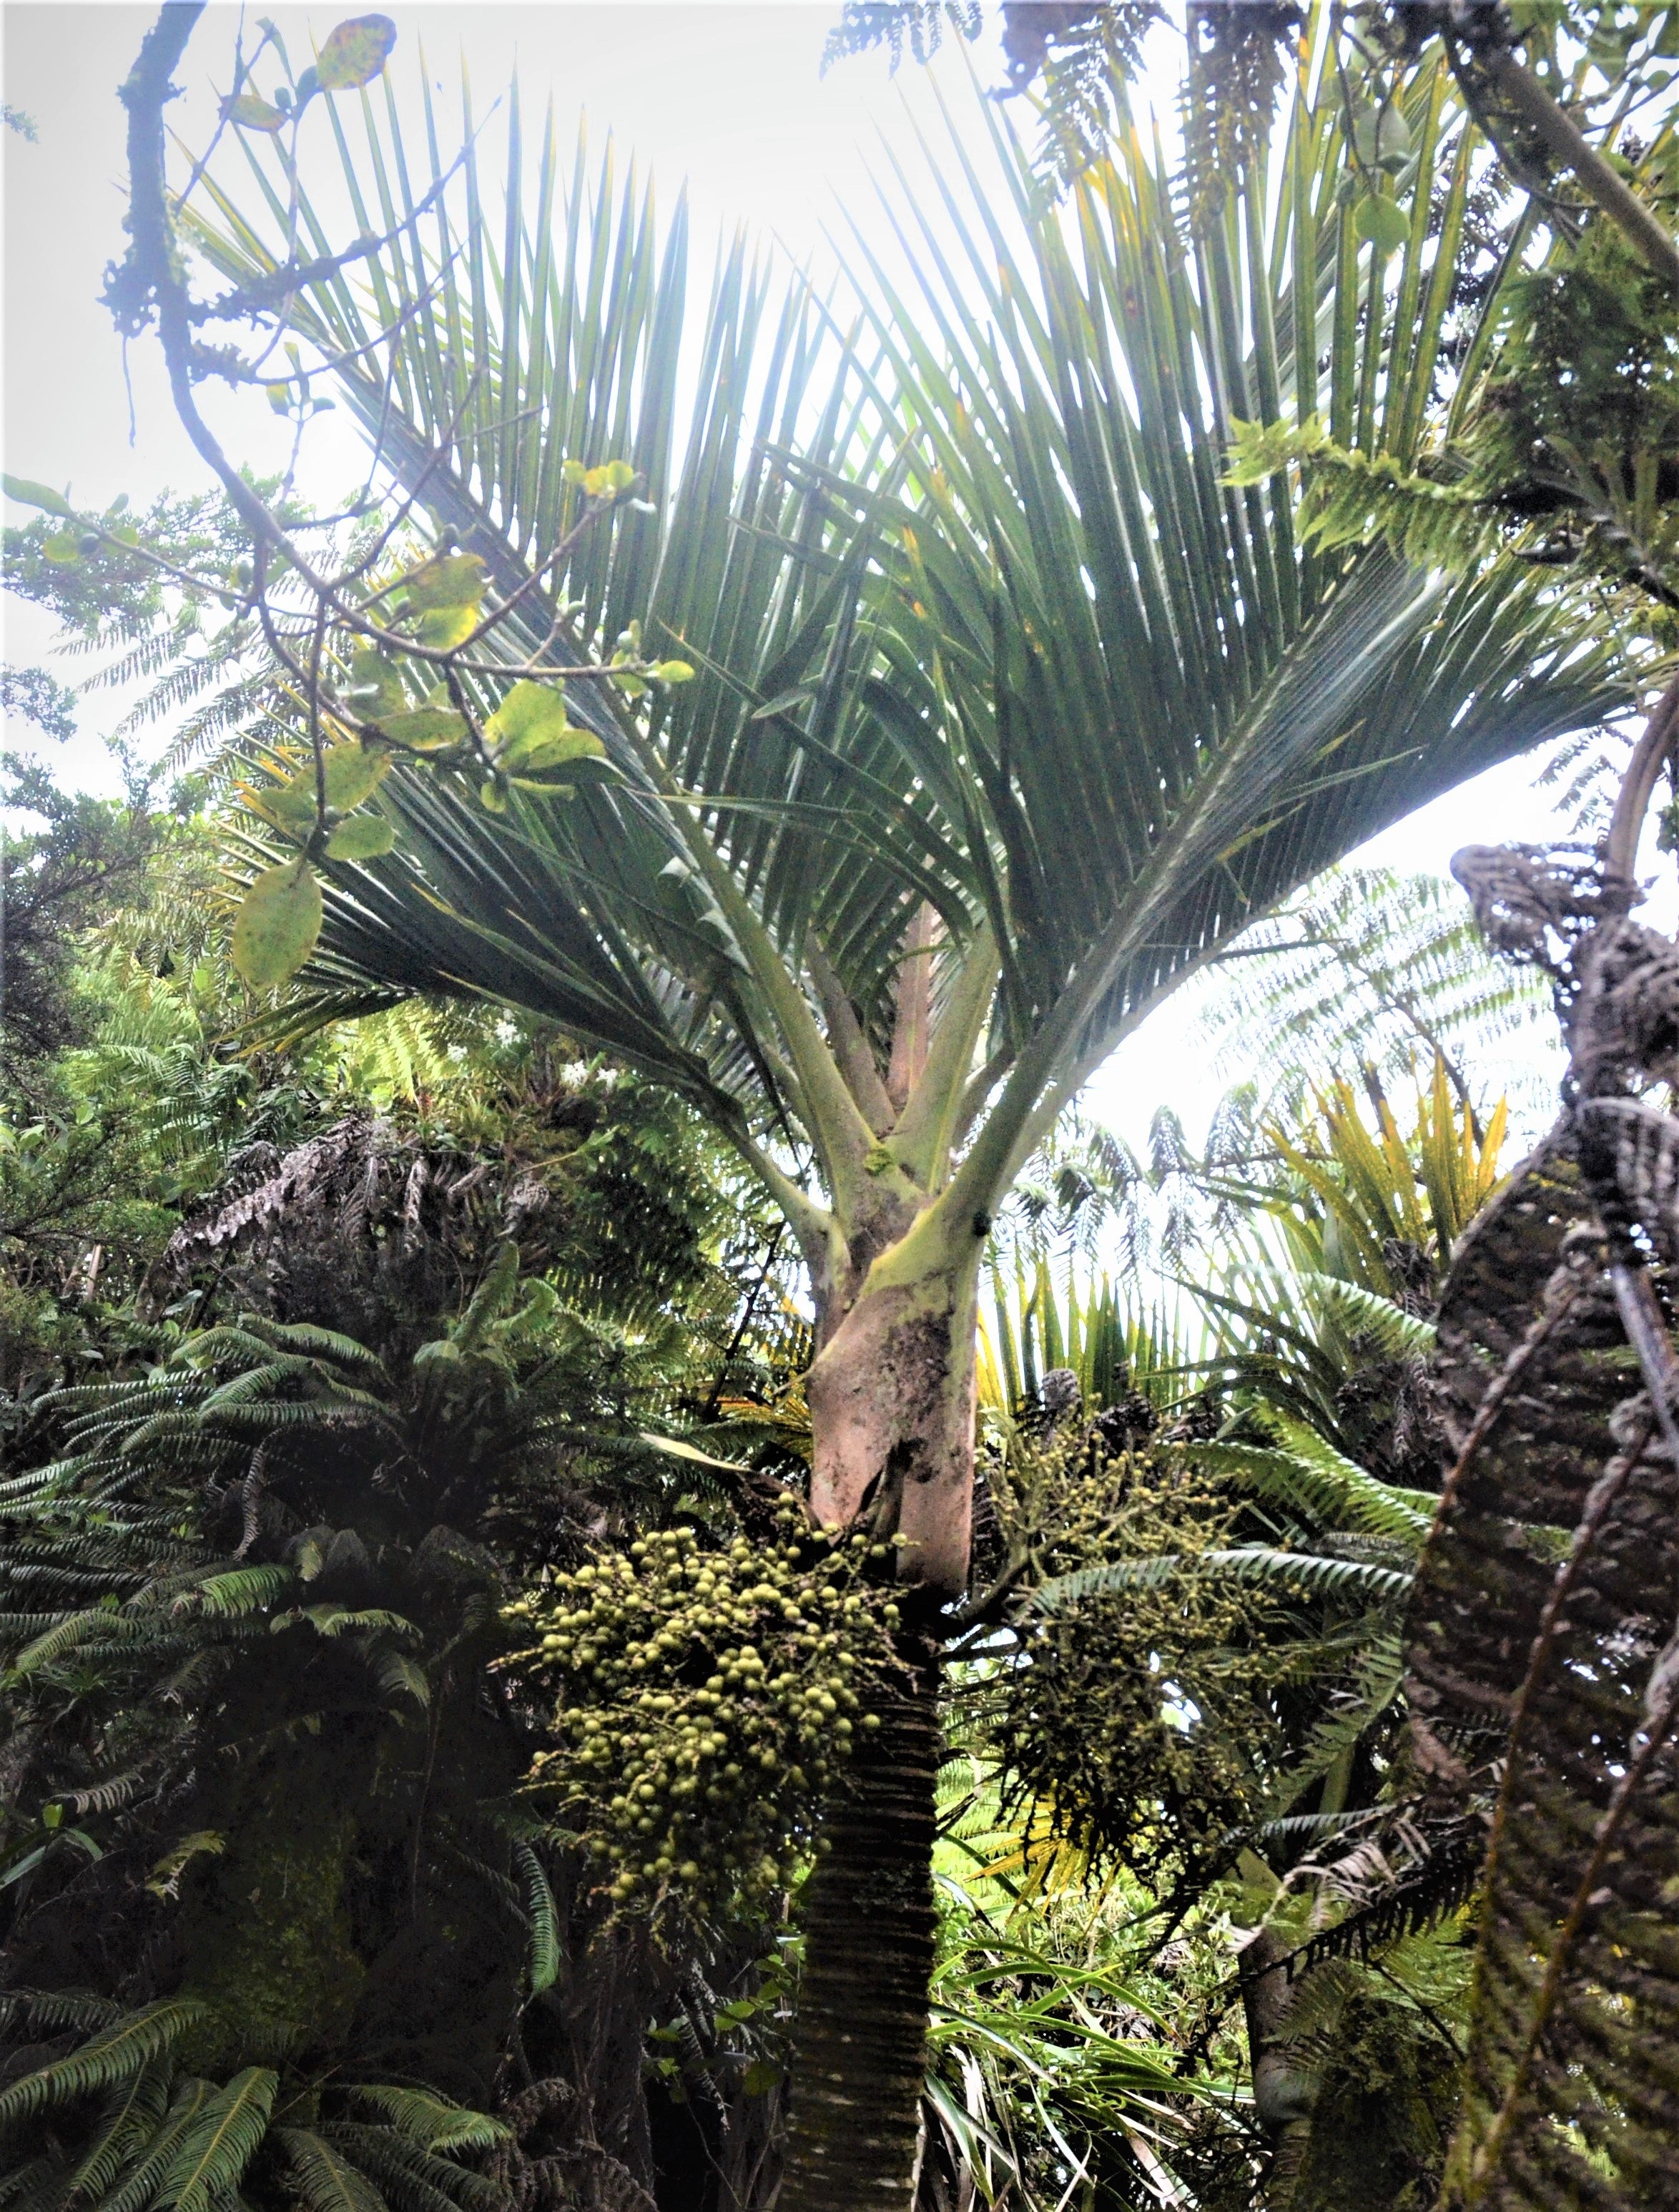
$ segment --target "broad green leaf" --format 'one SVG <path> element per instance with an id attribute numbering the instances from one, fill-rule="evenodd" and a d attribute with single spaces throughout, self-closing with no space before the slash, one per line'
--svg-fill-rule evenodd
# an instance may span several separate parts
<path id="1" fill-rule="evenodd" d="M 1410 219 L 1397 202 L 1386 197 L 1371 194 L 1360 200 L 1354 208 L 1354 230 L 1361 240 L 1373 242 L 1380 254 L 1387 255 L 1403 248 L 1410 234 Z"/>
<path id="2" fill-rule="evenodd" d="M 82 557 L 76 538 L 66 533 L 60 533 L 44 540 L 42 546 L 43 557 L 55 565 L 68 565 L 75 563 Z"/>
<path id="3" fill-rule="evenodd" d="M 324 755 L 324 768 L 327 805 L 346 813 L 365 802 L 388 773 L 392 762 L 387 751 L 365 745 L 358 739 L 330 747 Z M 312 768 L 306 769 L 296 781 L 313 781 Z"/>
<path id="4" fill-rule="evenodd" d="M 1390 102 L 1379 108 L 1371 105 L 1361 110 L 1355 119 L 1355 145 L 1360 161 L 1367 166 L 1398 167 L 1410 152 L 1412 134 L 1397 102 Z"/>
<path id="5" fill-rule="evenodd" d="M 315 828 L 318 814 L 312 775 L 306 785 L 300 781 L 281 786 L 245 787 L 245 796 L 260 814 L 299 839 L 306 839 Z"/>
<path id="6" fill-rule="evenodd" d="M 36 507 L 59 516 L 73 517 L 75 511 L 64 497 L 45 485 L 9 474 L 0 476 L 0 483 L 7 496 L 21 503 Z"/>
<path id="7" fill-rule="evenodd" d="M 330 835 L 326 848 L 327 856 L 334 860 L 356 861 L 379 857 L 390 851 L 395 844 L 395 830 L 391 823 L 379 816 L 362 813 L 338 824 Z"/>
<path id="8" fill-rule="evenodd" d="M 497 765 L 507 772 L 524 777 L 606 756 L 603 742 L 588 731 L 570 726 L 548 737 L 529 741 L 515 758 L 510 756 L 499 757 Z"/>
<path id="9" fill-rule="evenodd" d="M 323 911 L 321 894 L 313 870 L 305 857 L 264 870 L 252 883 L 235 919 L 232 934 L 232 956 L 238 973 L 252 991 L 265 992 L 288 980 L 306 961 L 319 936 Z"/>
<path id="10" fill-rule="evenodd" d="M 570 724 L 563 696 L 558 690 L 524 679 L 516 684 L 486 726 L 486 734 L 495 745 L 498 768 L 529 773 L 604 756 L 605 748 L 598 738 Z"/>
<path id="11" fill-rule="evenodd" d="M 482 601 L 488 581 L 484 562 L 476 554 L 435 556 L 412 571 L 404 580 L 408 603 L 413 610 L 452 609 L 464 605 L 476 606 Z"/>
<path id="12" fill-rule="evenodd" d="M 564 698 L 560 690 L 526 679 L 516 682 L 485 725 L 486 732 L 503 751 L 514 756 L 522 744 L 553 735 L 569 726 Z"/>
<path id="13" fill-rule="evenodd" d="M 482 803 L 486 809 L 494 813 L 504 813 L 507 811 L 508 802 L 506 789 L 494 776 L 485 779 L 481 784 L 479 795 Z"/>
<path id="14" fill-rule="evenodd" d="M 459 743 L 467 736 L 467 726 L 459 714 L 452 707 L 434 700 L 420 707 L 379 718 L 379 727 L 392 742 L 421 751 L 439 750 Z"/>
<path id="15" fill-rule="evenodd" d="M 371 647 L 357 651 L 351 660 L 349 687 L 342 696 L 360 720 L 379 721 L 382 726 L 387 717 L 398 715 L 408 710 L 409 700 L 394 665 L 381 653 Z"/>
<path id="16" fill-rule="evenodd" d="M 379 75 L 397 40 L 397 28 L 391 19 L 382 14 L 372 14 L 341 22 L 330 33 L 315 64 L 318 88 L 330 92 L 360 88 Z"/>
<path id="17" fill-rule="evenodd" d="M 284 112 L 255 94 L 245 94 L 223 104 L 222 116 L 239 126 L 273 134 L 285 128 L 288 118 Z"/>
<path id="18" fill-rule="evenodd" d="M 445 605 L 432 608 L 421 614 L 416 630 L 420 643 L 444 651 L 462 645 L 477 626 L 479 617 L 476 603 Z"/>

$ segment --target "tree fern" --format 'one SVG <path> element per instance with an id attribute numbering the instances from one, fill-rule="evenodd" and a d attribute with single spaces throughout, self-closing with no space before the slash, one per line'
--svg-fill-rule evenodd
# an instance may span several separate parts
<path id="1" fill-rule="evenodd" d="M 1249 1075 L 1261 1085 L 1258 1116 L 1290 1122 L 1303 1115 L 1324 1072 L 1370 1064 L 1384 1083 L 1398 1089 L 1429 1074 L 1439 1055 L 1458 1096 L 1488 1115 L 1497 1094 L 1485 1095 L 1495 1069 L 1506 1089 L 1514 1081 L 1525 1111 L 1533 1112 L 1542 1084 L 1524 1063 L 1544 1049 L 1548 1000 L 1537 979 L 1493 959 L 1457 886 L 1440 878 L 1349 866 L 1332 871 L 1272 917 L 1255 926 L 1219 963 L 1202 993 L 1200 1023 L 1222 1066 Z M 1513 1065 L 1500 1060 L 1501 1045 L 1512 1053 Z"/>

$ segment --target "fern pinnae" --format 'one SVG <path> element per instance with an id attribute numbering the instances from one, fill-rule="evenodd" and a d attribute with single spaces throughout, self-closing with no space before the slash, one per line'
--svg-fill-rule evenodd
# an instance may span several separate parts
<path id="1" fill-rule="evenodd" d="M 491 2148 L 507 2141 L 511 2133 L 506 2124 L 488 2115 L 456 2104 L 433 2092 L 385 2083 L 353 2083 L 346 2086 L 349 2102 L 375 2114 L 399 2136 L 431 2153 Z"/>
<path id="2" fill-rule="evenodd" d="M 137 2165 L 94 2208 L 92 2212 L 147 2212 L 161 2177 L 215 2092 L 215 2083 L 189 2075 L 176 2081 L 165 2121 Z"/>
<path id="3" fill-rule="evenodd" d="M 1338 1559 L 1308 1552 L 1252 1546 L 1195 1553 L 1158 1553 L 1082 1569 L 1046 1583 L 1027 1600 L 1030 1610 L 1051 1614 L 1068 1608 L 1088 1597 L 1155 1586 L 1178 1576 L 1276 1583 L 1282 1595 L 1360 1595 L 1394 1603 L 1408 1594 L 1414 1579 L 1410 1571 L 1360 1560 Z"/>
<path id="4" fill-rule="evenodd" d="M 173 1996 L 143 2008 L 107 2027 L 76 2051 L 7 2085 L 0 2093 L 0 2127 L 122 2081 L 170 2048 L 188 2028 L 209 2016 L 209 2008 L 199 2001 Z"/>
<path id="5" fill-rule="evenodd" d="M 465 2179 L 464 2170 L 432 2157 L 416 2144 L 403 2140 L 387 2130 L 350 2121 L 324 2122 L 318 2131 L 375 2183 L 395 2212 L 464 2212 L 461 2204 L 437 2179 L 458 2182 Z M 506 2199 L 498 2196 L 497 2212 L 506 2212 Z"/>
<path id="6" fill-rule="evenodd" d="M 297 2197 L 305 2212 L 386 2212 L 385 2200 L 373 2183 L 337 2149 L 314 2130 L 278 2125 L 271 2130 L 271 2139 L 290 2170 Z"/>
<path id="7" fill-rule="evenodd" d="M 205 2107 L 159 2181 L 155 2203 L 157 2212 L 208 2212 L 236 2187 L 264 2138 L 278 2082 L 278 2075 L 270 2068 L 250 2065 L 236 2074 Z"/>
<path id="8" fill-rule="evenodd" d="M 136 2153 L 154 2137 L 165 2116 L 168 2099 L 168 2075 L 166 2063 L 154 2061 L 140 2069 L 114 2090 L 94 2142 L 64 2189 L 62 2203 L 65 2209 L 106 2193 Z"/>
<path id="9" fill-rule="evenodd" d="M 523 1877 L 530 1929 L 529 1967 L 532 1996 L 551 1986 L 559 1976 L 561 1962 L 559 1917 L 555 1901 L 545 1872 L 535 1850 L 526 1842 L 515 1842 L 512 1850 Z"/>

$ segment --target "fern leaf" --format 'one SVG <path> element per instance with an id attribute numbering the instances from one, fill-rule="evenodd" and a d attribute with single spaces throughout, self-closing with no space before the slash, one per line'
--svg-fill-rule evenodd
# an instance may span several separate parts
<path id="1" fill-rule="evenodd" d="M 377 2115 L 398 2135 L 431 2153 L 493 2148 L 511 2139 L 507 2126 L 487 2115 L 458 2105 L 433 2093 L 393 2084 L 350 2084 L 347 2092 L 353 2104 Z"/>
<path id="2" fill-rule="evenodd" d="M 93 2212 L 144 2212 L 150 2205 L 160 2178 L 173 2162 L 179 2147 L 216 2093 L 215 2083 L 190 2076 L 177 2083 L 164 2124 L 138 2164 L 109 2195 L 101 2199 Z"/>
<path id="3" fill-rule="evenodd" d="M 561 1964 L 559 1919 L 554 1894 L 537 1855 L 527 1843 L 514 1843 L 513 1854 L 524 1877 L 530 1927 L 530 1976 L 533 1995 L 551 1986 L 558 1977 Z"/>
<path id="4" fill-rule="evenodd" d="M 16 2080 L 0 2091 L 0 2129 L 35 2113 L 124 2081 L 170 2047 L 187 2028 L 209 2017 L 210 2008 L 197 2001 L 177 1997 L 155 2002 L 121 2019 L 72 2054 Z"/>
<path id="5" fill-rule="evenodd" d="M 1163 1553 L 1108 1563 L 1054 1578 L 1033 1593 L 1027 1603 L 1032 1610 L 1052 1614 L 1069 1609 L 1086 1598 L 1152 1587 L 1181 1577 L 1277 1583 L 1287 1595 L 1306 1590 L 1320 1595 L 1358 1595 L 1383 1605 L 1397 1603 L 1409 1594 L 1415 1578 L 1409 1571 L 1369 1562 L 1256 1546 L 1196 1553 Z"/>
<path id="6" fill-rule="evenodd" d="M 104 2196 L 114 2185 L 119 2174 L 155 2136 L 164 2118 L 168 2098 L 168 2076 L 163 2065 L 153 2061 L 114 2090 L 101 2116 L 97 2136 L 65 2188 L 63 2202 L 67 2205 Z"/>
<path id="7" fill-rule="evenodd" d="M 381 1647 L 371 1656 L 371 1670 L 380 1695 L 393 1707 L 403 1698 L 410 1698 L 423 1710 L 429 1708 L 432 1688 L 421 1668 L 404 1652 Z"/>
<path id="8" fill-rule="evenodd" d="M 385 2212 L 385 2200 L 374 2185 L 339 2150 L 312 2130 L 279 2126 L 271 2134 L 290 2171 L 296 2196 L 305 2212 Z"/>
<path id="9" fill-rule="evenodd" d="M 266 2131 L 279 2076 L 272 2069 L 254 2066 L 243 2069 L 211 2100 L 185 2136 L 175 2157 L 161 2178 L 155 2202 L 158 2212 L 207 2212 L 237 2187 Z"/>
<path id="10" fill-rule="evenodd" d="M 506 2192 L 386 2130 L 342 2120 L 324 2125 L 319 2131 L 374 2181 L 396 2212 L 509 2212 Z"/>

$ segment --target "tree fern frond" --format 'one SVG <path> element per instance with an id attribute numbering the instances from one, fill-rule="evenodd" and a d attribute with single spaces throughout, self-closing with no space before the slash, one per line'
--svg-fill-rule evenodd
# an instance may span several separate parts
<path id="1" fill-rule="evenodd" d="M 374 2181 L 397 2212 L 508 2212 L 506 2192 L 389 2130 L 346 2120 L 322 2124 L 319 2132 Z"/>
<path id="2" fill-rule="evenodd" d="M 92 2212 L 149 2212 L 161 2176 L 173 2164 L 181 2146 L 217 2093 L 215 2083 L 190 2075 L 176 2081 L 164 2124 L 137 2163 L 94 2209 Z"/>
<path id="3" fill-rule="evenodd" d="M 114 2088 L 98 2123 L 99 2132 L 64 2188 L 64 2203 L 68 2206 L 104 2196 L 155 2136 L 163 2121 L 168 2103 L 169 2077 L 166 2065 L 155 2059 Z"/>

